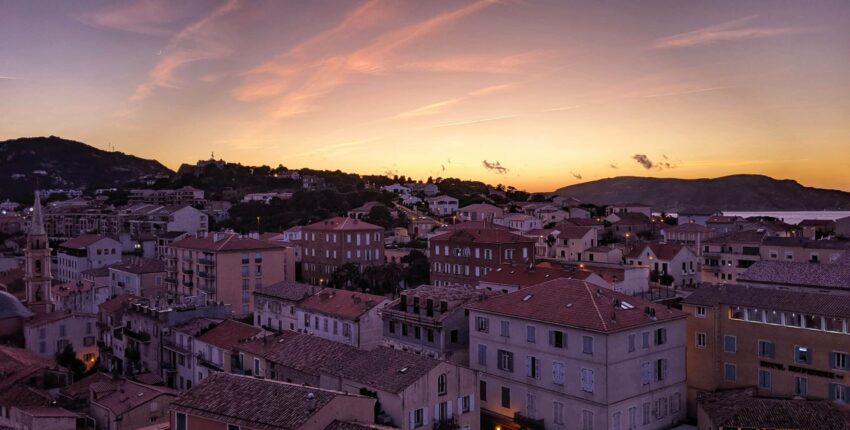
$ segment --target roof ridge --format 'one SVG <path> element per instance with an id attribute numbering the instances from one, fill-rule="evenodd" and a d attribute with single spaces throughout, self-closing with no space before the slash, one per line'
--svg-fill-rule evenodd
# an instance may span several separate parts
<path id="1" fill-rule="evenodd" d="M 603 326 L 603 329 L 607 331 L 608 327 L 604 317 L 603 317 L 600 309 L 596 301 L 590 288 L 590 284 L 586 281 L 582 281 L 590 297 L 597 314 L 598 315 Z"/>

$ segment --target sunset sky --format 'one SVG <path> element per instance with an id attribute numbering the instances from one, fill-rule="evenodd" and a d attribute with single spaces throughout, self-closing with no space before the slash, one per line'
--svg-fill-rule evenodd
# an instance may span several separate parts
<path id="1" fill-rule="evenodd" d="M 508 184 L 532 191 L 546 191 L 570 184 L 621 175 L 696 178 L 748 172 L 795 179 L 806 185 L 850 190 L 850 1 L 582 1 L 550 0 L 330 1 L 244 0 L 20 1 L 0 0 L 0 140 L 24 136 L 56 135 L 161 161 L 171 168 L 211 156 L 234 162 L 341 170 L 366 174 L 398 173 L 420 178 L 449 176 Z"/>

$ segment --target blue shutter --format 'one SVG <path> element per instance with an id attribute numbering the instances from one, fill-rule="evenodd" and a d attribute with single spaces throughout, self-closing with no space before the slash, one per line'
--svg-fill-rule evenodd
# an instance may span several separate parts
<path id="1" fill-rule="evenodd" d="M 830 383 L 829 386 L 828 390 L 828 394 L 829 400 L 836 400 L 836 396 L 835 395 L 837 386 L 834 383 Z"/>
<path id="2" fill-rule="evenodd" d="M 836 355 L 838 355 L 834 352 L 830 352 L 829 357 L 829 367 L 832 368 L 836 368 Z"/>

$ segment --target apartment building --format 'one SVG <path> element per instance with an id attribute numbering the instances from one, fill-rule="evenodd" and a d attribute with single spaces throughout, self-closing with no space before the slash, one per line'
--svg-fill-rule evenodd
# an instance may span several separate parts
<path id="1" fill-rule="evenodd" d="M 210 300 L 231 305 L 236 314 L 244 316 L 253 311 L 252 292 L 265 286 L 284 281 L 295 281 L 295 260 L 293 250 L 281 244 L 230 233 L 211 233 L 200 237 L 188 237 L 172 242 L 165 255 L 167 275 L 165 280 L 171 297 L 193 296 L 199 294 L 205 295 Z"/>
<path id="2" fill-rule="evenodd" d="M 492 205 L 484 203 L 479 203 L 475 204 L 471 204 L 458 209 L 458 221 L 464 222 L 467 221 L 488 221 L 492 222 L 494 218 L 501 216 L 505 212 L 502 208 Z"/>
<path id="3" fill-rule="evenodd" d="M 738 277 L 739 283 L 776 289 L 820 292 L 843 295 L 850 295 L 850 265 L 842 264 L 820 264 L 780 261 L 759 261 L 754 264 Z"/>
<path id="4" fill-rule="evenodd" d="M 165 387 L 145 384 L 139 382 L 123 379 L 113 384 L 99 384 L 91 399 L 89 413 L 97 425 L 97 429 L 112 430 L 135 430 L 152 424 L 168 422 L 168 408 L 171 402 L 177 397 L 177 393 Z"/>
<path id="5" fill-rule="evenodd" d="M 165 282 L 166 274 L 165 264 L 162 260 L 140 257 L 132 257 L 122 263 L 108 266 L 110 291 L 114 294 L 125 294 L 154 299 L 166 297 L 166 286 Z"/>
<path id="6" fill-rule="evenodd" d="M 284 281 L 263 288 L 254 292 L 254 326 L 276 331 L 295 330 L 298 322 L 296 311 L 298 305 L 318 291 L 320 287 L 294 282 Z"/>
<path id="7" fill-rule="evenodd" d="M 204 191 L 189 186 L 185 186 L 177 189 L 130 189 L 128 199 L 130 203 L 144 203 L 164 205 L 177 205 L 181 204 L 200 205 L 204 204 Z"/>
<path id="8" fill-rule="evenodd" d="M 471 367 L 479 372 L 479 399 L 484 427 L 552 429 L 659 429 L 668 428 L 684 420 L 686 313 L 606 289 L 582 281 L 558 279 L 469 305 Z"/>
<path id="9" fill-rule="evenodd" d="M 582 253 L 589 248 L 595 247 L 598 243 L 598 237 L 597 230 L 591 227 L 569 226 L 565 226 L 560 228 L 554 247 L 555 251 L 555 258 L 559 260 L 578 261 L 582 260 Z"/>
<path id="10" fill-rule="evenodd" d="M 382 344 L 382 322 L 379 311 L 388 304 L 386 297 L 359 292 L 326 288 L 302 301 L 295 307 L 296 329 L 302 332 L 349 345 L 363 349 L 372 349 Z"/>
<path id="11" fill-rule="evenodd" d="M 359 428 L 358 422 L 364 425 L 373 424 L 376 399 L 366 396 L 244 376 L 218 373 L 209 378 L 202 384 L 183 394 L 170 404 L 170 428 L 176 430 L 202 429 L 213 430 L 254 429 L 281 430 L 354 429 Z M 273 399 L 273 401 L 258 401 L 258 399 Z"/>
<path id="12" fill-rule="evenodd" d="M 195 370 L 198 366 L 199 361 L 197 357 L 200 352 L 196 347 L 195 338 L 220 324 L 223 320 L 200 317 L 182 323 L 173 327 L 162 341 L 162 378 L 166 386 L 176 389 L 181 392 L 190 389 L 196 381 L 201 380 L 204 374 Z M 222 360 L 221 366 L 225 365 Z M 205 356 L 212 356 L 211 353 Z"/>
<path id="13" fill-rule="evenodd" d="M 341 266 L 348 263 L 354 263 L 361 267 L 384 264 L 383 228 L 366 222 L 346 217 L 335 217 L 302 227 L 302 275 L 305 282 L 315 285 L 326 285 L 333 273 Z"/>
<path id="14" fill-rule="evenodd" d="M 653 243 L 651 244 L 639 244 L 624 257 L 628 265 L 650 267 L 652 271 L 658 278 L 659 282 L 663 282 L 665 275 L 671 278 L 671 285 L 678 287 L 691 287 L 699 285 L 701 280 L 700 261 L 696 254 L 685 245 Z"/>
<path id="15" fill-rule="evenodd" d="M 203 328 L 203 324 L 208 320 L 203 318 L 200 323 L 196 324 L 190 322 L 189 327 L 183 327 L 175 331 L 177 343 L 171 345 L 174 351 L 182 346 L 191 353 L 186 356 L 187 363 L 186 367 L 194 370 L 187 373 L 191 375 L 184 380 L 187 390 L 192 386 L 197 385 L 214 373 L 228 371 L 233 368 L 234 355 L 236 346 L 252 339 L 261 338 L 267 334 L 263 329 L 246 324 L 230 319 L 225 320 Z M 178 376 L 176 380 L 166 378 L 166 381 L 179 387 L 184 372 L 178 369 Z M 180 357 L 176 355 L 178 367 L 180 363 Z M 169 339 L 175 341 L 174 337 Z"/>
<path id="16" fill-rule="evenodd" d="M 773 397 L 794 396 L 816 399 L 829 399 L 845 405 L 850 397 L 847 380 L 850 370 L 850 326 L 850 297 L 808 292 L 768 289 L 736 285 L 702 286 L 683 301 L 683 311 L 688 314 L 687 329 L 688 409 L 692 417 L 696 410 L 697 395 L 702 392 L 748 387 L 757 387 L 759 394 Z"/>
<path id="17" fill-rule="evenodd" d="M 57 262 L 56 279 L 60 282 L 78 281 L 82 279 L 82 272 L 91 269 L 96 269 L 122 262 L 121 243 L 117 240 L 107 236 L 92 234 L 86 234 L 59 244 L 57 251 Z"/>
<path id="18" fill-rule="evenodd" d="M 78 359 L 82 360 L 87 367 L 91 367 L 98 356 L 96 319 L 96 315 L 68 312 L 54 312 L 37 315 L 24 323 L 24 337 L 27 350 L 48 358 L 54 357 L 69 345 L 73 348 Z"/>
<path id="19" fill-rule="evenodd" d="M 468 362 L 468 325 L 464 309 L 464 305 L 483 300 L 492 294 L 468 286 L 454 285 L 439 287 L 428 285 L 422 285 L 415 288 L 402 291 L 399 298 L 389 303 L 381 312 L 383 323 L 383 332 L 384 344 L 393 348 L 424 354 L 433 358 L 450 360 L 463 364 Z"/>
<path id="20" fill-rule="evenodd" d="M 815 240 L 798 237 L 765 237 L 762 242 L 759 253 L 762 260 L 819 263 L 832 263 L 836 261 L 850 249 L 850 241 L 842 240 Z"/>
<path id="21" fill-rule="evenodd" d="M 734 231 L 711 238 L 703 243 L 700 250 L 703 258 L 702 270 L 702 281 L 710 283 L 736 282 L 739 276 L 745 272 L 754 263 L 761 260 L 760 252 L 761 244 L 766 237 L 766 233 L 754 230 Z"/>
<path id="22" fill-rule="evenodd" d="M 458 210 L 458 199 L 448 196 L 443 195 L 443 196 L 430 197 L 425 200 L 427 202 L 429 210 L 434 214 L 438 216 L 449 216 L 455 214 Z"/>
<path id="23" fill-rule="evenodd" d="M 622 204 L 614 204 L 606 206 L 606 215 L 616 214 L 637 213 L 644 215 L 648 218 L 652 218 L 652 209 L 650 205 L 639 203 L 626 203 Z"/>
<path id="24" fill-rule="evenodd" d="M 698 252 L 702 244 L 717 235 L 715 231 L 702 224 L 695 222 L 688 222 L 673 226 L 662 226 L 661 233 L 666 243 L 675 243 L 688 246 L 694 253 Z"/>
<path id="25" fill-rule="evenodd" d="M 346 392 L 361 393 L 368 392 L 377 397 L 381 410 L 379 414 L 382 423 L 404 430 L 411 430 L 420 428 L 476 430 L 480 428 L 480 413 L 475 401 L 475 392 L 477 385 L 477 375 L 473 370 L 450 362 L 438 360 L 427 356 L 381 347 L 358 355 L 348 362 L 340 364 L 323 375 L 322 387 Z"/>
<path id="26" fill-rule="evenodd" d="M 472 223 L 456 225 L 452 230 L 433 237 L 429 241 L 431 265 L 431 283 L 437 286 L 456 284 L 471 286 L 477 286 L 480 278 L 503 263 L 522 264 L 533 264 L 535 252 L 536 239 L 515 234 L 502 227 L 497 227 L 486 223 Z"/>
<path id="27" fill-rule="evenodd" d="M 531 215 L 519 213 L 506 213 L 501 216 L 493 218 L 492 223 L 506 227 L 521 234 L 524 234 L 530 231 L 543 228 L 543 221 Z"/>

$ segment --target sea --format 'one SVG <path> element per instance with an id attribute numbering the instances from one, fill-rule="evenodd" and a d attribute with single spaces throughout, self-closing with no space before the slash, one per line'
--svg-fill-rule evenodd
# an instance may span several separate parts
<path id="1" fill-rule="evenodd" d="M 724 211 L 723 214 L 727 216 L 740 216 L 744 218 L 758 216 L 765 216 L 777 218 L 789 224 L 796 224 L 805 219 L 834 220 L 846 217 L 850 217 L 850 211 L 745 211 Z"/>

